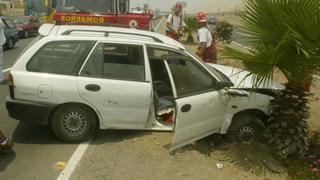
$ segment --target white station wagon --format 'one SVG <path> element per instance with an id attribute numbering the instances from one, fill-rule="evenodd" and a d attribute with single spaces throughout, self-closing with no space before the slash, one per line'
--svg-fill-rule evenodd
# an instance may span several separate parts
<path id="1" fill-rule="evenodd" d="M 106 27 L 84 26 L 58 26 L 45 24 L 39 29 L 40 35 L 37 40 L 20 56 L 11 70 L 9 77 L 9 85 L 10 95 L 6 100 L 6 106 L 10 116 L 15 119 L 45 125 L 50 125 L 56 136 L 63 141 L 70 142 L 78 142 L 88 140 L 97 129 L 125 129 L 167 131 L 173 131 L 174 135 L 171 150 L 178 148 L 214 133 L 225 134 L 232 139 L 259 135 L 265 127 L 268 113 L 268 106 L 273 89 L 282 89 L 281 85 L 274 82 L 251 92 L 252 83 L 250 77 L 242 81 L 247 72 L 225 66 L 202 63 L 180 43 L 160 34 L 140 30 Z"/>

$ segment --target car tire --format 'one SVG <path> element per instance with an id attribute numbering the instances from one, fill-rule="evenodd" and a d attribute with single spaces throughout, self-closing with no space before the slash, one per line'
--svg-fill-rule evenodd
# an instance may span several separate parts
<path id="1" fill-rule="evenodd" d="M 24 32 L 24 38 L 28 38 L 29 37 L 29 33 L 26 29 Z"/>
<path id="2" fill-rule="evenodd" d="M 8 49 L 13 49 L 15 45 L 15 42 L 13 38 L 10 38 L 8 41 Z"/>
<path id="3" fill-rule="evenodd" d="M 89 108 L 83 105 L 69 104 L 70 105 L 65 105 L 58 108 L 54 113 L 51 120 L 51 126 L 53 131 L 57 138 L 58 138 L 62 141 L 67 142 L 82 142 L 87 140 L 91 138 L 96 131 L 97 127 L 97 120 L 95 115 L 93 111 Z"/>
<path id="4" fill-rule="evenodd" d="M 232 123 L 229 128 L 226 136 L 228 140 L 232 142 L 237 141 L 247 141 L 252 139 L 261 140 L 263 139 L 263 135 L 265 128 L 265 126 L 261 118 L 253 114 L 241 114 L 237 115 L 233 118 Z"/>

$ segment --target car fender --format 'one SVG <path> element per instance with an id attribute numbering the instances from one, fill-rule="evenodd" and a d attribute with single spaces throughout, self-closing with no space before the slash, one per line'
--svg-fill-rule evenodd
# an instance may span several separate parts
<path id="1" fill-rule="evenodd" d="M 266 95 L 253 92 L 250 92 L 250 95 L 246 97 L 245 96 L 237 97 L 230 97 L 226 110 L 225 120 L 224 120 L 222 125 L 221 126 L 220 133 L 223 134 L 227 133 L 227 131 L 231 124 L 233 119 L 237 114 L 242 113 L 253 113 L 259 115 L 267 115 L 269 111 L 269 104 L 271 97 L 271 96 Z"/>

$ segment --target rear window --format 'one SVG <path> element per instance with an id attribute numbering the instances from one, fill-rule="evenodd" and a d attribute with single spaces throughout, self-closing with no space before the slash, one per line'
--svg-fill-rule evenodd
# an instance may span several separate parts
<path id="1" fill-rule="evenodd" d="M 95 42 L 91 41 L 57 41 L 48 43 L 41 48 L 30 60 L 27 65 L 27 71 L 38 72 L 66 75 L 76 75 L 85 59 L 92 48 Z"/>

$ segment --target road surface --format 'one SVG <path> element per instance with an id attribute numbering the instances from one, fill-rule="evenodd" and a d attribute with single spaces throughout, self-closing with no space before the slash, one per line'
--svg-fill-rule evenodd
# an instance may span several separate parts
<path id="1" fill-rule="evenodd" d="M 8 87 L 1 85 L 0 88 L 0 128 L 4 131 L 6 135 L 13 138 L 14 142 L 14 152 L 7 154 L 0 154 L 0 180 L 20 180 L 24 179 L 43 180 L 56 179 L 62 170 L 55 168 L 56 161 L 68 161 L 70 157 L 77 147 L 77 144 L 64 144 L 58 141 L 54 136 L 50 128 L 33 125 L 19 122 L 13 119 L 9 118 L 5 106 L 5 98 L 8 94 Z M 33 38 L 21 39 L 17 44 L 15 49 L 4 51 L 4 69 L 10 68 L 14 63 L 19 55 L 27 45 L 27 44 L 31 42 Z"/>
<path id="2" fill-rule="evenodd" d="M 0 85 L 0 129 L 3 130 L 6 135 L 13 138 L 14 144 L 13 153 L 0 154 L 0 179 L 7 180 L 21 180 L 19 179 L 46 180 L 57 179 L 61 173 L 63 168 L 56 166 L 58 162 L 67 163 L 72 156 L 80 146 L 77 144 L 66 144 L 59 141 L 55 138 L 53 133 L 49 127 L 40 126 L 26 123 L 20 122 L 9 117 L 5 105 L 5 97 L 9 95 L 7 86 Z M 22 39 L 16 44 L 16 48 L 4 51 L 4 66 L 6 77 L 10 69 L 17 59 L 17 58 L 34 39 L 33 37 L 28 39 Z M 157 19 L 154 23 L 155 28 L 162 19 Z M 103 138 L 104 136 L 100 134 L 99 138 Z"/>

